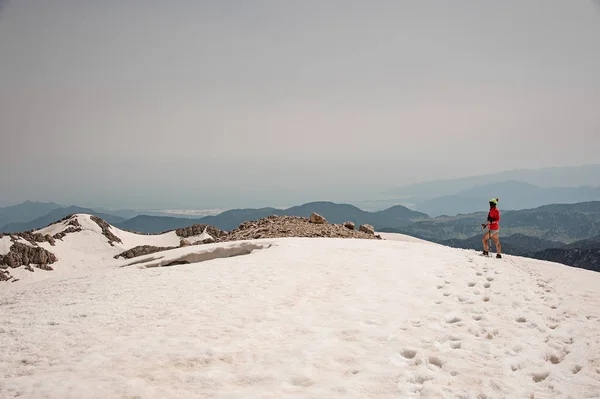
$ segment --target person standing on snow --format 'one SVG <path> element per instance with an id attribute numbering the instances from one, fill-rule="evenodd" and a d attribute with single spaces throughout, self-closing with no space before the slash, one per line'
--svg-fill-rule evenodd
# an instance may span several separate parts
<path id="1" fill-rule="evenodd" d="M 498 198 L 493 198 L 489 201 L 490 209 L 488 215 L 486 224 L 482 224 L 482 228 L 487 229 L 482 239 L 484 250 L 483 255 L 487 256 L 489 252 L 488 241 L 490 237 L 493 239 L 497 253 L 496 257 L 501 259 L 501 245 L 499 241 L 499 234 L 498 236 L 499 228 L 500 213 L 497 208 Z"/>

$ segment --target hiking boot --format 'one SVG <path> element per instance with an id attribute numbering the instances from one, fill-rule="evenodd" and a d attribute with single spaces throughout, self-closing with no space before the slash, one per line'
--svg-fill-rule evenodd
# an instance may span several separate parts
<path id="1" fill-rule="evenodd" d="M 497 258 L 502 258 L 501 254 L 497 254 L 496 257 Z"/>
<path id="2" fill-rule="evenodd" d="M 483 250 L 482 255 L 487 256 L 489 255 L 489 252 L 488 251 L 484 251 Z"/>

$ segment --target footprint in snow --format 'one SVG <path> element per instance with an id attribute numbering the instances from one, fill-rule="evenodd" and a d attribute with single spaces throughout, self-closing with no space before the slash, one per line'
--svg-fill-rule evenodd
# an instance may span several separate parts
<path id="1" fill-rule="evenodd" d="M 415 349 L 410 348 L 406 348 L 401 351 L 401 354 L 404 358 L 408 359 L 412 359 L 416 356 L 417 352 Z"/>
<path id="2" fill-rule="evenodd" d="M 449 344 L 450 348 L 455 349 L 461 349 L 462 344 L 461 343 L 460 341 L 451 341 Z"/>
<path id="3" fill-rule="evenodd" d="M 439 357 L 435 356 L 429 356 L 428 359 L 428 363 L 438 368 L 442 368 L 444 363 Z"/>
<path id="4" fill-rule="evenodd" d="M 546 361 L 551 363 L 555 365 L 561 363 L 564 357 L 565 356 L 559 356 L 555 354 L 550 354 L 552 355 L 546 355 Z"/>
<path id="5" fill-rule="evenodd" d="M 543 381 L 548 377 L 550 373 L 546 371 L 541 371 L 539 372 L 533 373 L 532 378 L 534 382 L 538 383 Z"/>
<path id="6" fill-rule="evenodd" d="M 459 322 L 463 320 L 460 317 L 456 316 L 452 316 L 448 318 L 447 318 L 446 322 L 449 324 L 454 324 Z"/>

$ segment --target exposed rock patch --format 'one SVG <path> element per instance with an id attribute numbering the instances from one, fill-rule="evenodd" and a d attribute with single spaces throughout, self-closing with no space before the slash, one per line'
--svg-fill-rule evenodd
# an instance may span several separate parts
<path id="1" fill-rule="evenodd" d="M 71 219 L 69 221 L 67 224 L 68 227 L 64 230 L 60 232 L 55 234 L 53 237 L 55 239 L 60 239 L 64 238 L 67 234 L 81 231 L 82 229 L 81 225 L 76 217 L 72 217 L 75 215 L 70 215 L 67 217 Z M 65 220 L 67 219 L 63 219 L 63 221 Z"/>
<path id="2" fill-rule="evenodd" d="M 360 231 L 352 230 L 340 224 L 321 224 L 311 223 L 309 218 L 290 216 L 277 216 L 273 215 L 259 220 L 245 222 L 225 236 L 217 241 L 222 242 L 227 241 L 246 240 L 266 238 L 293 237 L 320 237 L 343 238 L 378 239 L 382 237 Z"/>
<path id="3" fill-rule="evenodd" d="M 58 233 L 51 237 L 54 239 L 62 240 L 67 234 L 81 231 L 81 227 L 77 227 L 69 226 L 69 227 L 62 231 Z"/>
<path id="4" fill-rule="evenodd" d="M 109 240 L 109 244 L 113 247 L 115 242 L 120 243 L 122 243 L 122 240 L 118 237 L 113 234 L 110 230 L 110 226 L 107 222 L 100 218 L 96 216 L 91 216 L 91 219 L 101 227 L 103 235 Z"/>
<path id="5" fill-rule="evenodd" d="M 28 232 L 22 233 L 0 234 L 0 238 L 6 237 L 10 237 L 12 244 L 9 251 L 6 255 L 0 255 L 0 281 L 8 281 L 13 279 L 8 269 L 23 266 L 28 270 L 32 272 L 34 271 L 31 265 L 37 268 L 45 270 L 54 270 L 48 265 L 57 261 L 56 256 L 42 247 L 38 246 L 38 242 L 47 242 L 55 246 L 55 241 L 53 237 L 36 233 Z"/>
<path id="6" fill-rule="evenodd" d="M 23 239 L 35 246 L 41 242 L 47 242 L 54 246 L 55 242 L 54 238 L 49 235 L 44 235 L 37 233 L 33 234 L 30 230 L 29 232 L 16 233 L 4 234 L 0 234 L 0 238 L 7 236 L 10 236 L 12 241 L 16 243 L 19 238 Z"/>
<path id="7" fill-rule="evenodd" d="M 137 246 L 121 253 L 113 257 L 117 259 L 120 257 L 124 258 L 129 259 L 140 256 L 147 255 L 158 252 L 173 249 L 177 247 L 159 247 L 147 245 Z"/>
<path id="8" fill-rule="evenodd" d="M 196 245 L 207 244 L 216 242 L 214 238 L 205 238 L 205 239 L 194 242 L 192 245 Z"/>
<path id="9" fill-rule="evenodd" d="M 27 266 L 32 264 L 36 267 L 46 270 L 53 270 L 49 265 L 57 261 L 57 259 L 55 255 L 43 248 L 38 246 L 29 246 L 18 242 L 14 242 L 10 249 L 9 253 L 3 256 L 0 256 L 0 265 L 6 266 L 12 268 L 16 268 L 22 266 Z"/>
<path id="10" fill-rule="evenodd" d="M 0 268 L 0 281 L 7 281 L 11 279 L 12 278 L 9 273 L 9 272 Z"/>
<path id="11" fill-rule="evenodd" d="M 48 226 L 50 226 L 58 224 L 63 222 L 69 220 L 69 224 L 68 222 L 67 225 L 76 226 L 74 227 L 80 226 L 79 221 L 75 218 L 73 217 L 77 214 L 72 213 L 55 222 L 49 224 Z"/>
<path id="12" fill-rule="evenodd" d="M 207 233 L 216 239 L 218 239 L 226 236 L 227 232 L 221 230 L 213 226 L 206 225 L 202 224 L 198 224 L 175 230 L 177 236 L 184 238 L 198 236 L 205 232 Z"/>

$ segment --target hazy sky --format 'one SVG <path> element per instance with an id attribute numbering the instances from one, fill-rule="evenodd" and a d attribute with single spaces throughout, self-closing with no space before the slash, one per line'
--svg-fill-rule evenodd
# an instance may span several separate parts
<path id="1" fill-rule="evenodd" d="M 600 9 L 590 0 L 357 1 L 353 0 L 252 1 L 62 0 L 8 0 L 0 14 L 0 202 L 13 203 L 24 199 L 125 207 L 174 207 L 284 205 L 313 200 L 367 199 L 382 190 L 412 182 L 528 167 L 600 163 Z"/>

